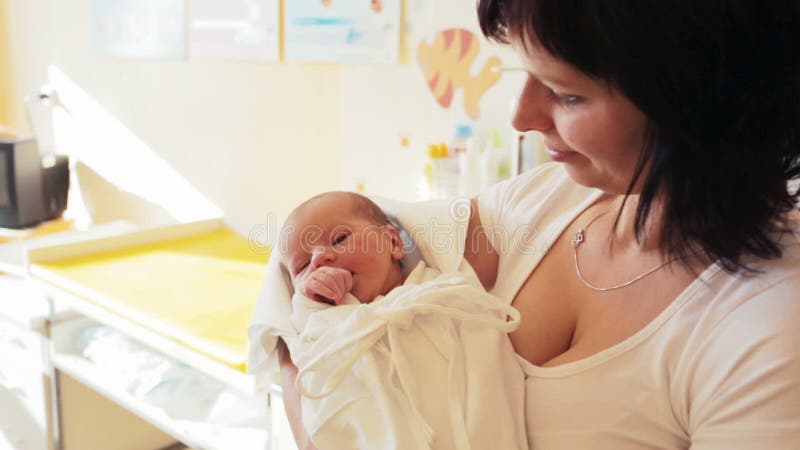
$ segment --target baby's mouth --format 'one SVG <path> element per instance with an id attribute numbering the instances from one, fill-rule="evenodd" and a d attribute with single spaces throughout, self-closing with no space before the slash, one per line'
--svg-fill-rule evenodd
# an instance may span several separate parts
<path id="1" fill-rule="evenodd" d="M 316 295 L 314 300 L 333 306 L 335 306 L 335 302 L 332 300 L 320 295 Z"/>

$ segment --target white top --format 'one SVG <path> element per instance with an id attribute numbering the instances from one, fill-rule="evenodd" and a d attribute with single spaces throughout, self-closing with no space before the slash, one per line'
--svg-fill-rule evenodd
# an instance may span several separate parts
<path id="1" fill-rule="evenodd" d="M 286 341 L 298 370 L 296 385 L 301 395 L 303 424 L 314 444 L 323 449 L 427 450 L 527 450 L 524 413 L 524 375 L 507 335 L 519 324 L 519 312 L 486 293 L 466 261 L 461 272 L 442 274 L 420 262 L 402 285 L 370 303 L 318 307 L 299 297 L 293 298 L 293 307 L 306 310 L 293 318 L 302 331 L 297 339 Z"/>
<path id="2" fill-rule="evenodd" d="M 729 450 L 744 449 L 800 449 L 800 243 L 796 234 L 784 237 L 784 256 L 781 260 L 755 262 L 754 266 L 763 272 L 749 279 L 728 274 L 715 264 L 703 272 L 658 317 L 628 339 L 588 358 L 554 367 L 538 367 L 523 361 L 526 378 L 526 419 L 530 447 L 537 450 L 594 449 L 598 450 L 655 449 Z M 479 196 L 479 212 L 484 226 L 504 231 L 490 239 L 501 254 L 497 281 L 492 293 L 510 302 L 548 248 L 572 220 L 599 197 L 601 192 L 574 184 L 561 165 L 549 164 L 491 188 Z M 512 246 L 510 242 L 515 233 L 522 237 Z"/>

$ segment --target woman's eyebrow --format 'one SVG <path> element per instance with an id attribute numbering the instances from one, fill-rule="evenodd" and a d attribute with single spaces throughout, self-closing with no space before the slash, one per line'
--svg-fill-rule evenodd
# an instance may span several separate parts
<path id="1" fill-rule="evenodd" d="M 527 69 L 523 67 L 519 66 L 496 66 L 491 69 L 494 72 L 517 72 L 521 71 L 523 72 L 527 72 Z"/>
<path id="2" fill-rule="evenodd" d="M 575 83 L 548 75 L 543 75 L 539 73 L 534 73 L 527 68 L 522 66 L 497 66 L 492 68 L 492 71 L 501 73 L 506 72 L 523 72 L 534 76 L 539 79 L 562 88 L 570 89 L 574 88 Z"/>

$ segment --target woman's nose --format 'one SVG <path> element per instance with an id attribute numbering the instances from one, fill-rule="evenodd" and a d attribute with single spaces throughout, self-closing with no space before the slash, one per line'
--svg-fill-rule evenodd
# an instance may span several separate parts
<path id="1" fill-rule="evenodd" d="M 545 132 L 553 127 L 553 123 L 551 115 L 551 101 L 546 87 L 541 82 L 534 78 L 529 77 L 525 82 L 518 98 L 516 107 L 512 121 L 512 125 L 518 132 L 536 131 Z"/>

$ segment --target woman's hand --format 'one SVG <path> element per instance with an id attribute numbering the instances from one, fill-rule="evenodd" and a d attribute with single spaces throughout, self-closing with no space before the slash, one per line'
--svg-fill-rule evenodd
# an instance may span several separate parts
<path id="1" fill-rule="evenodd" d="M 317 450 L 304 428 L 302 421 L 300 395 L 296 388 L 295 381 L 298 370 L 291 358 L 287 347 L 283 340 L 279 339 L 277 347 L 281 376 L 282 396 L 285 410 L 290 427 L 299 450 Z"/>
<path id="2" fill-rule="evenodd" d="M 344 269 L 328 266 L 320 266 L 312 271 L 307 275 L 296 281 L 295 286 L 296 290 L 308 298 L 326 303 L 334 305 L 341 305 L 346 294 L 349 293 L 353 286 L 353 281 L 352 274 L 348 271 Z"/>

